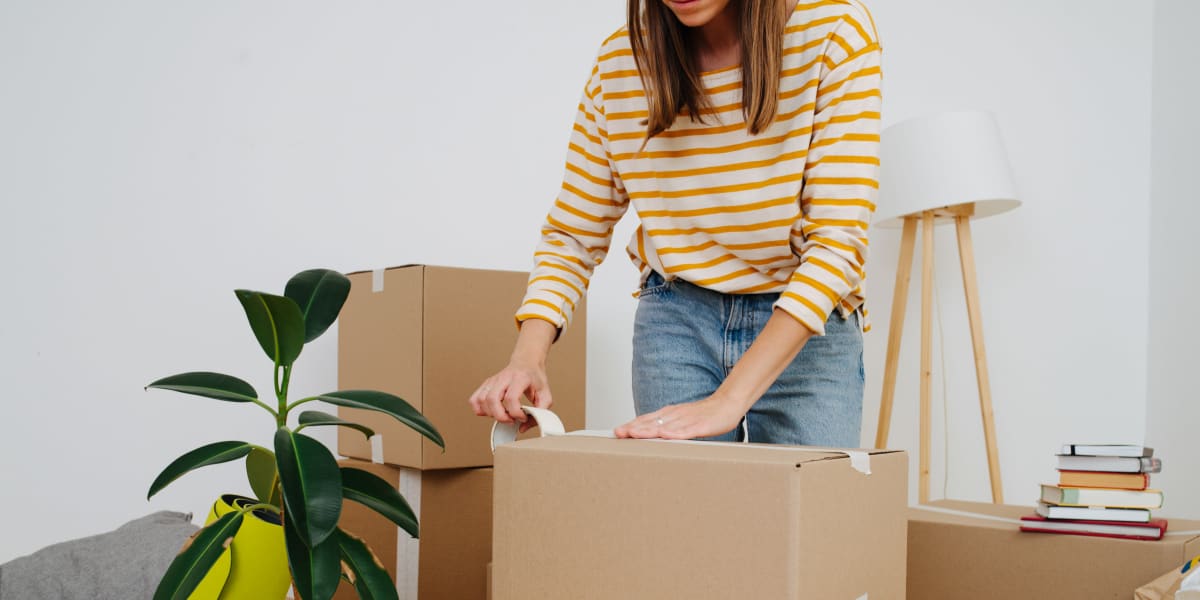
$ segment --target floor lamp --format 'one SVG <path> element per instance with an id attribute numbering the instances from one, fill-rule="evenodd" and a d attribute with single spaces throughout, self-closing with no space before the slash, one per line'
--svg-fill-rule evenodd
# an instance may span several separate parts
<path id="1" fill-rule="evenodd" d="M 880 227 L 903 225 L 887 348 L 876 447 L 883 448 L 887 445 L 917 227 L 921 223 L 922 257 L 921 282 L 920 434 L 919 502 L 929 502 L 931 383 L 932 370 L 931 341 L 932 284 L 935 224 L 951 222 L 955 225 L 973 348 L 993 502 L 1003 503 L 1002 487 L 970 226 L 969 221 L 1005 212 L 1019 206 L 997 123 L 988 112 L 963 111 L 910 120 L 887 128 L 882 135 L 879 209 L 876 218 Z"/>

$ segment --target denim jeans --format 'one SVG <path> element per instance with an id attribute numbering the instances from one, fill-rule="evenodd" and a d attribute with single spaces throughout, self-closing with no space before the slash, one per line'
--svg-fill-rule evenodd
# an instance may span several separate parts
<path id="1" fill-rule="evenodd" d="M 701 400 L 712 394 L 752 343 L 771 316 L 778 294 L 725 294 L 701 288 L 680 279 L 668 281 L 653 271 L 642 287 L 636 312 L 633 345 L 633 392 L 636 414 L 644 414 L 672 404 Z M 832 447 L 859 447 L 863 391 L 862 334 L 857 312 L 844 319 L 836 308 L 827 321 L 825 336 L 812 336 L 798 355 L 745 416 L 742 426 L 727 434 L 707 439 Z"/>

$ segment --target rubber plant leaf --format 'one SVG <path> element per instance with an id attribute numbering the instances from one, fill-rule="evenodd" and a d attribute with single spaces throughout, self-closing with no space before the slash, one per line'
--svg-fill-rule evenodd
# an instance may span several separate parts
<path id="1" fill-rule="evenodd" d="M 388 414 L 416 431 L 444 449 L 445 445 L 441 435 L 432 424 L 418 411 L 407 402 L 397 396 L 383 392 L 371 390 L 347 390 L 326 393 L 319 396 L 319 400 L 340 406 L 370 410 Z"/>
<path id="2" fill-rule="evenodd" d="M 304 318 L 296 302 L 287 297 L 246 290 L 234 290 L 243 307 L 252 329 L 263 350 L 277 365 L 290 366 L 300 354 L 304 344 Z"/>
<path id="3" fill-rule="evenodd" d="M 189 372 L 163 378 L 150 383 L 147 388 L 165 389 L 224 401 L 248 403 L 257 399 L 257 392 L 250 384 L 236 377 L 212 372 Z"/>
<path id="4" fill-rule="evenodd" d="M 229 545 L 242 524 L 245 515 L 240 511 L 232 511 L 222 516 L 201 530 L 187 547 L 173 560 L 160 582 L 153 597 L 154 600 L 186 600 L 192 593 Z"/>
<path id="5" fill-rule="evenodd" d="M 151 498 L 162 489 L 183 475 L 193 470 L 203 467 L 239 459 L 249 454 L 253 446 L 245 442 L 237 441 L 223 441 L 206 445 L 191 451 L 181 456 L 168 465 L 156 478 L 151 485 L 147 495 L 147 499 Z"/>
<path id="6" fill-rule="evenodd" d="M 308 547 L 319 545 L 334 531 L 340 516 L 343 494 L 340 471 L 335 458 L 322 443 L 305 435 L 282 428 L 276 431 L 274 442 L 286 513 L 293 523 L 300 540 Z"/>
<path id="7" fill-rule="evenodd" d="M 373 430 L 363 425 L 341 419 L 333 415 L 318 411 L 304 411 L 299 416 L 299 424 L 307 426 L 342 426 L 357 430 L 364 434 L 368 439 L 376 434 Z"/>
<path id="8" fill-rule="evenodd" d="M 419 538 L 419 529 L 417 517 L 405 499 L 392 484 L 370 472 L 350 467 L 341 467 L 343 493 L 344 497 L 364 505 L 390 520 L 414 538 Z"/>
<path id="9" fill-rule="evenodd" d="M 305 326 L 305 343 L 311 342 L 325 332 L 336 320 L 348 296 L 351 286 L 350 279 L 338 272 L 327 269 L 311 269 L 297 274 L 290 279 L 286 286 L 284 295 L 297 303 L 302 313 Z"/>

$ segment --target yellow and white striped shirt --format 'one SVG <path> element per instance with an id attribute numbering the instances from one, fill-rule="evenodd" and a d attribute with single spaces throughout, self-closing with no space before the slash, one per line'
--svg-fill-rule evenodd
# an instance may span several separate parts
<path id="1" fill-rule="evenodd" d="M 628 245 L 628 254 L 645 277 L 651 270 L 723 293 L 782 293 L 776 305 L 819 335 L 835 306 L 847 314 L 862 307 L 868 224 L 878 189 L 881 94 L 881 50 L 871 16 L 859 0 L 800 1 L 786 25 L 777 119 L 758 135 L 749 135 L 742 113 L 740 67 L 703 73 L 702 80 L 715 112 L 699 123 L 684 115 L 640 150 L 646 133 L 647 103 L 625 27 L 604 41 L 581 100 L 569 146 L 562 189 L 545 222 L 524 301 L 516 319 L 541 318 L 562 328 L 569 320 L 595 269 L 607 254 L 615 224 L 631 204 L 642 222 Z"/>

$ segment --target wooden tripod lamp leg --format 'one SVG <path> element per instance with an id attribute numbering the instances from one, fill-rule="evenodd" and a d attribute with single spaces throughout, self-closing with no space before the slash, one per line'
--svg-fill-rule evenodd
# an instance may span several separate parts
<path id="1" fill-rule="evenodd" d="M 886 447 L 888 441 L 903 329 L 908 291 L 912 270 L 912 259 L 916 236 L 917 217 L 906 217 L 904 221 L 893 298 L 885 363 L 885 368 L 875 448 L 882 449 Z"/>
<path id="2" fill-rule="evenodd" d="M 919 502 L 923 505 L 929 501 L 929 490 L 931 421 L 932 329 L 932 285 L 933 281 L 934 211 L 925 211 L 922 216 L 922 244 L 921 323 L 920 421 L 919 432 L 920 437 Z"/>
<path id="3" fill-rule="evenodd" d="M 974 353 L 981 413 L 983 424 L 993 502 L 997 504 L 1003 503 L 1002 484 L 986 358 L 972 240 L 968 216 L 955 217 L 960 259 Z"/>

